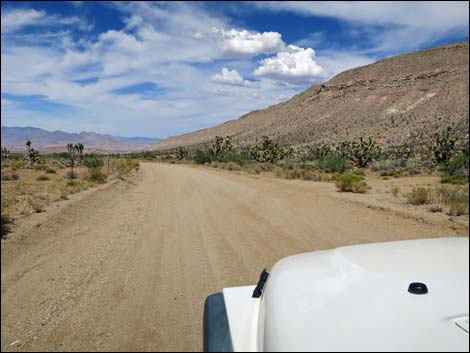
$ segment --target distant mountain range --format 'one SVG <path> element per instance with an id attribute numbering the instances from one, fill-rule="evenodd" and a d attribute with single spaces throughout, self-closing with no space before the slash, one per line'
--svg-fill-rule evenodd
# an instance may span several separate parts
<path id="1" fill-rule="evenodd" d="M 340 73 L 327 82 L 315 85 L 285 102 L 274 105 L 265 109 L 253 111 L 238 118 L 214 127 L 182 135 L 170 137 L 155 144 L 152 149 L 162 150 L 206 143 L 218 136 L 232 136 L 233 142 L 239 144 L 252 144 L 260 141 L 263 135 L 269 136 L 277 143 L 294 146 L 316 143 L 334 143 L 371 136 L 383 145 L 394 145 L 406 142 L 414 146 L 423 144 L 430 140 L 436 132 L 440 132 L 450 126 L 454 127 L 459 138 L 463 140 L 467 135 L 469 127 L 469 87 L 469 42 L 463 42 L 393 57 Z"/>
<path id="2" fill-rule="evenodd" d="M 118 153 L 141 151 L 147 149 L 161 139 L 157 138 L 112 136 L 107 134 L 100 134 L 93 132 L 68 133 L 58 130 L 52 132 L 40 128 L 30 127 L 13 127 L 1 126 L 1 146 L 6 147 L 13 152 L 25 151 L 25 143 L 26 139 L 30 139 L 34 148 L 44 153 L 48 153 L 65 151 L 65 148 L 68 143 L 82 143 L 85 147 L 85 152 L 111 152 Z"/>

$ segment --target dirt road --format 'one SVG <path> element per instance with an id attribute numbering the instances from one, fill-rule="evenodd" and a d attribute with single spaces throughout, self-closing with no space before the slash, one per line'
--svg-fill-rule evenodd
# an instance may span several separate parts
<path id="1" fill-rule="evenodd" d="M 144 164 L 134 184 L 118 183 L 81 195 L 59 207 L 52 206 L 46 213 L 27 217 L 7 240 L 2 242 L 1 299 L 1 351 L 41 350 L 121 351 L 152 350 L 200 350 L 202 346 L 202 312 L 205 296 L 226 287 L 255 283 L 261 270 L 272 265 L 280 258 L 298 253 L 357 243 L 465 234 L 469 227 L 450 229 L 448 223 L 425 222 L 358 203 L 335 192 L 334 184 L 286 180 L 238 175 L 229 172 L 163 164 Z"/>

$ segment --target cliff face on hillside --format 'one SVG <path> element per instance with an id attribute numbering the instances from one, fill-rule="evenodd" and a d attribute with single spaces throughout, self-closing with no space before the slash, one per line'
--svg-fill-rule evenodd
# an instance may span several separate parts
<path id="1" fill-rule="evenodd" d="M 464 42 L 393 57 L 365 66 L 346 71 L 339 74 L 326 83 L 313 86 L 288 101 L 260 110 L 251 112 L 239 118 L 215 127 L 169 138 L 154 145 L 153 149 L 165 149 L 207 142 L 217 136 L 233 135 L 233 140 L 245 144 L 256 142 L 264 135 L 269 136 L 279 143 L 293 145 L 318 142 L 325 142 L 329 143 L 353 139 L 363 136 L 371 136 L 385 145 L 412 141 L 415 144 L 420 144 L 430 139 L 435 133 L 444 129 L 448 126 L 453 126 L 462 138 L 468 132 L 469 122 L 468 117 L 469 51 L 468 42 Z"/>

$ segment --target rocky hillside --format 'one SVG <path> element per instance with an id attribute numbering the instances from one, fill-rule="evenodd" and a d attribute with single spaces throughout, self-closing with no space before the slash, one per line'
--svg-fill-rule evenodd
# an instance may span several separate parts
<path id="1" fill-rule="evenodd" d="M 144 150 L 152 146 L 158 139 L 118 137 L 91 132 L 69 133 L 58 130 L 53 132 L 38 128 L 32 127 L 11 127 L 1 126 L 1 145 L 6 147 L 13 151 L 25 151 L 25 139 L 29 139 L 33 142 L 33 147 L 42 152 L 58 152 L 65 151 L 65 146 L 69 143 L 82 143 L 85 147 L 85 151 L 102 152 L 122 152 L 139 151 Z"/>
<path id="2" fill-rule="evenodd" d="M 433 134 L 449 125 L 454 126 L 463 137 L 467 133 L 469 126 L 468 116 L 469 50 L 468 42 L 464 42 L 393 57 L 365 66 L 342 72 L 324 84 L 314 85 L 302 93 L 285 102 L 260 110 L 251 112 L 237 119 L 215 127 L 169 138 L 154 145 L 153 149 L 164 149 L 201 143 L 212 139 L 216 136 L 233 135 L 233 140 L 243 143 L 253 143 L 266 134 L 278 143 L 294 145 L 316 142 L 334 142 L 353 139 L 363 136 L 370 136 L 387 145 L 410 141 L 420 144 L 430 138 Z"/>

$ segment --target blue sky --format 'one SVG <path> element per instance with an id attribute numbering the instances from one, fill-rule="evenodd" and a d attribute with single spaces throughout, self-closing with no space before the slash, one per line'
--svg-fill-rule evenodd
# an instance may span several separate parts
<path id="1" fill-rule="evenodd" d="M 166 137 L 216 125 L 251 111 L 284 101 L 314 84 L 326 81 L 339 72 L 398 54 L 461 41 L 469 41 L 469 2 L 212 2 L 1 2 L 1 106 L 2 126 L 31 126 L 71 132 L 88 131 L 124 136 Z"/>

